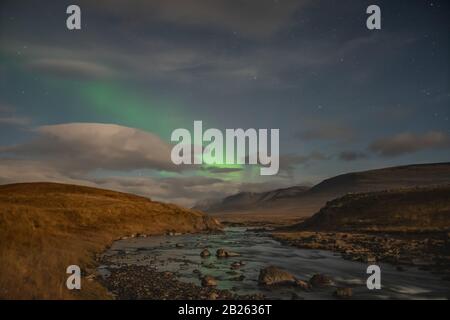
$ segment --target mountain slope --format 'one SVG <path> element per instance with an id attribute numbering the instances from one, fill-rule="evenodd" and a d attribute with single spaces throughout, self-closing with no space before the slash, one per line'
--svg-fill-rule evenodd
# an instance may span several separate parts
<path id="1" fill-rule="evenodd" d="M 446 231 L 450 230 L 450 185 L 424 188 L 415 188 L 356 194 L 350 194 L 331 201 L 317 213 L 303 222 L 293 227 L 293 229 L 310 230 L 327 230 L 348 232 L 353 231 L 363 232 L 368 231 Z"/>
<path id="2" fill-rule="evenodd" d="M 193 209 L 195 209 L 207 212 L 224 211 L 231 211 L 249 208 L 249 207 L 262 205 L 281 200 L 297 196 L 307 191 L 310 187 L 298 186 L 287 188 L 270 191 L 258 193 L 244 192 L 229 196 L 219 201 L 205 201 L 197 204 Z"/>
<path id="3" fill-rule="evenodd" d="M 30 183 L 0 186 L 0 299 L 18 299 L 107 298 L 106 290 L 94 281 L 82 280 L 82 290 L 68 291 L 64 285 L 67 278 L 66 269 L 69 265 L 78 265 L 82 268 L 83 276 L 94 272 L 96 265 L 94 260 L 95 254 L 104 250 L 113 240 L 125 235 L 140 233 L 151 234 L 160 234 L 168 231 L 189 232 L 219 228 L 218 222 L 201 213 L 171 205 L 155 202 L 143 197 L 111 191 L 79 186 L 50 183 Z"/>
<path id="4" fill-rule="evenodd" d="M 317 213 L 299 224 L 279 228 L 272 234 L 275 238 L 285 243 L 306 249 L 323 250 L 329 250 L 338 252 L 346 259 L 367 263 L 384 262 L 400 265 L 409 265 L 427 269 L 447 280 L 450 276 L 450 184 L 440 186 L 402 189 L 356 194 L 349 194 L 331 201 Z"/>
<path id="5" fill-rule="evenodd" d="M 282 189 L 282 197 L 266 197 L 261 194 L 238 194 L 224 199 L 220 202 L 205 208 L 197 208 L 209 213 L 221 215 L 222 219 L 247 215 L 264 215 L 276 217 L 278 216 L 305 217 L 311 216 L 327 203 L 326 202 L 349 193 L 357 193 L 423 186 L 430 186 L 450 183 L 450 163 L 439 163 L 437 164 L 426 164 L 403 166 L 343 174 L 326 180 L 307 190 L 297 187 Z M 268 192 L 263 195 L 272 194 Z"/>

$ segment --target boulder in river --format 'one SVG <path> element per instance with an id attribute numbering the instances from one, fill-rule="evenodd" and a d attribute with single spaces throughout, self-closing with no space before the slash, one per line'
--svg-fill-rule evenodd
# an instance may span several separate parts
<path id="1" fill-rule="evenodd" d="M 305 281 L 297 279 L 295 283 L 297 287 L 298 287 L 304 290 L 310 290 L 312 286 L 311 285 L 311 284 Z"/>
<path id="2" fill-rule="evenodd" d="M 219 257 L 227 257 L 227 253 L 225 249 L 220 248 L 220 250 L 219 248 L 216 252 L 216 256 Z"/>
<path id="3" fill-rule="evenodd" d="M 240 255 L 239 253 L 227 251 L 227 257 L 239 257 Z"/>
<path id="4" fill-rule="evenodd" d="M 224 249 L 223 248 L 219 248 L 216 252 L 216 256 L 220 258 L 230 257 L 234 257 L 241 256 L 237 253 L 231 252 Z"/>
<path id="5" fill-rule="evenodd" d="M 200 254 L 201 257 L 206 258 L 204 257 L 209 257 L 211 255 L 208 249 L 207 250 L 206 248 L 202 250 Z"/>
<path id="6" fill-rule="evenodd" d="M 260 285 L 266 285 L 270 286 L 271 285 L 294 284 L 296 280 L 294 276 L 288 272 L 277 267 L 273 266 L 270 266 L 260 270 L 259 278 L 258 281 Z"/>
<path id="7" fill-rule="evenodd" d="M 203 287 L 212 287 L 217 286 L 217 281 L 214 277 L 210 276 L 204 276 L 202 279 L 201 283 Z"/>
<path id="8" fill-rule="evenodd" d="M 219 298 L 219 294 L 215 292 L 213 292 L 209 294 L 208 299 L 211 300 L 217 300 Z"/>
<path id="9" fill-rule="evenodd" d="M 328 276 L 323 274 L 314 274 L 310 280 L 310 284 L 314 287 L 328 287 L 334 285 L 334 283 L 332 279 Z"/>
<path id="10" fill-rule="evenodd" d="M 337 297 L 343 299 L 347 299 L 352 297 L 353 293 L 351 288 L 346 287 L 344 288 L 337 288 L 337 289 L 334 294 Z"/>

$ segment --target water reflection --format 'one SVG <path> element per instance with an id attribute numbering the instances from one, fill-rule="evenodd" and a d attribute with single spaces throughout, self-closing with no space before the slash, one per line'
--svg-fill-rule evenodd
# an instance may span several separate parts
<path id="1" fill-rule="evenodd" d="M 382 272 L 382 290 L 370 291 L 366 288 L 365 282 L 367 278 L 366 272 L 367 264 L 344 260 L 339 255 L 328 251 L 300 249 L 284 245 L 265 234 L 249 232 L 242 228 L 228 228 L 224 234 L 210 235 L 202 235 L 159 236 L 144 238 L 137 238 L 117 241 L 106 253 L 112 265 L 102 266 L 102 273 L 106 274 L 108 268 L 124 264 L 141 265 L 150 265 L 161 271 L 174 272 L 180 280 L 200 285 L 200 275 L 210 275 L 218 279 L 218 289 L 228 289 L 239 294 L 248 294 L 261 293 L 269 298 L 278 299 L 331 299 L 335 288 L 316 289 L 306 292 L 296 287 L 281 287 L 269 289 L 259 286 L 257 281 L 260 269 L 272 265 L 285 269 L 301 280 L 309 280 L 312 275 L 319 273 L 327 274 L 333 278 L 338 286 L 352 287 L 355 299 L 445 299 L 450 296 L 448 283 L 440 280 L 438 276 L 409 267 L 406 271 L 399 271 L 393 266 L 386 264 L 380 264 Z M 239 257 L 218 258 L 214 255 L 218 248 L 225 248 L 240 255 Z M 202 258 L 199 253 L 206 247 L 211 253 L 210 257 Z M 231 268 L 232 264 L 241 261 L 245 264 L 238 268 Z"/>

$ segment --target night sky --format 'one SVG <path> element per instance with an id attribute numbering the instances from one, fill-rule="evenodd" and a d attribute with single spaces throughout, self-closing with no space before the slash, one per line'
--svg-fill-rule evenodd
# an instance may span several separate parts
<path id="1" fill-rule="evenodd" d="M 0 8 L 0 183 L 48 181 L 82 184 L 136 193 L 156 199 L 190 206 L 199 200 L 221 197 L 241 191 L 260 191 L 292 185 L 310 185 L 340 173 L 407 164 L 450 161 L 450 5 L 449 1 L 401 0 L 342 1 L 320 0 L 203 0 L 101 1 L 2 1 Z M 280 128 L 281 167 L 278 176 L 260 177 L 258 165 L 175 167 L 170 160 L 170 135 L 175 128 L 192 128 L 194 120 L 202 120 L 205 128 Z M 66 27 L 66 7 L 71 4 L 80 5 L 82 13 L 82 30 L 69 31 Z M 382 30 L 366 29 L 366 8 L 372 4 L 380 5 L 382 12 Z"/>

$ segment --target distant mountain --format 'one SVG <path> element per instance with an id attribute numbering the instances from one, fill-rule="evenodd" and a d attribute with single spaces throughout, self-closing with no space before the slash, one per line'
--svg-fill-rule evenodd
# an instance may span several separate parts
<path id="1" fill-rule="evenodd" d="M 450 183 L 450 163 L 439 163 L 435 164 L 425 164 L 402 166 L 358 172 L 344 174 L 325 180 L 311 188 L 299 186 L 260 193 L 251 193 L 245 192 L 227 197 L 219 201 L 211 202 L 206 206 L 198 205 L 194 208 L 212 214 L 228 214 L 237 215 L 248 214 L 284 216 L 308 217 L 315 213 L 329 201 L 350 193 L 361 193 L 405 188 L 441 185 Z"/>
<path id="2" fill-rule="evenodd" d="M 296 186 L 288 188 L 280 189 L 258 193 L 247 192 L 243 192 L 232 195 L 220 200 L 208 200 L 197 203 L 193 209 L 207 212 L 243 210 L 255 206 L 261 206 L 265 204 L 269 204 L 283 199 L 287 199 L 298 196 L 303 193 L 309 190 L 309 187 L 301 186 Z"/>

